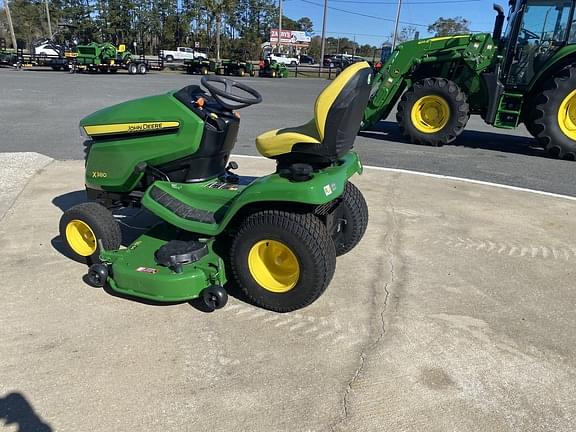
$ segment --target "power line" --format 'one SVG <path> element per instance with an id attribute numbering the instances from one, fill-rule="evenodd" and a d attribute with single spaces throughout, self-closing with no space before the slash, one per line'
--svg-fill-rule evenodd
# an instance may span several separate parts
<path id="1" fill-rule="evenodd" d="M 354 15 L 361 16 L 378 20 L 389 22 L 395 22 L 395 20 L 393 19 L 370 15 L 352 11 L 344 9 L 337 8 L 332 6 L 328 6 L 328 8 L 334 10 Z M 428 28 L 430 26 L 427 24 L 423 24 L 401 21 L 402 24 L 406 24 L 415 26 Z M 324 6 L 320 4 L 309 0 L 299 0 L 302 2 L 310 4 L 321 7 Z"/>

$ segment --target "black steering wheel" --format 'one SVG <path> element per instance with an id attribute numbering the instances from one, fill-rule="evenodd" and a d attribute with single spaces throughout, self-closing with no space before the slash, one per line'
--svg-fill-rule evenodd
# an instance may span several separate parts
<path id="1" fill-rule="evenodd" d="M 201 83 L 217 101 L 220 105 L 229 110 L 235 110 L 260 103 L 262 101 L 262 97 L 260 93 L 251 87 L 233 80 L 219 76 L 212 75 L 210 76 L 206 75 L 201 78 Z M 239 89 L 253 97 L 242 97 L 231 92 L 233 88 Z M 224 89 L 213 84 L 214 83 L 224 84 Z M 235 104 L 228 103 L 226 100 L 235 102 Z"/>

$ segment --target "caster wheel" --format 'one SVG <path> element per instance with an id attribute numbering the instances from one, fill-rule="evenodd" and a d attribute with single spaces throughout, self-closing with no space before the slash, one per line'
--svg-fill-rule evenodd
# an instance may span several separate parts
<path id="1" fill-rule="evenodd" d="M 88 273 L 85 276 L 85 282 L 91 286 L 100 288 L 104 286 L 106 282 L 109 273 L 107 265 L 103 264 L 94 264 L 90 266 Z"/>
<path id="2" fill-rule="evenodd" d="M 218 309 L 223 308 L 227 303 L 228 299 L 228 295 L 224 288 L 220 286 L 211 286 L 203 290 L 202 295 L 202 299 L 205 306 L 212 311 Z"/>

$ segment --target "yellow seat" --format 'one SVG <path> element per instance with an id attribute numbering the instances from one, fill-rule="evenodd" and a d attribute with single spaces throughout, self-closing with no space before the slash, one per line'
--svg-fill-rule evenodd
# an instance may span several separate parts
<path id="1" fill-rule="evenodd" d="M 337 156 L 343 151 L 348 151 L 352 146 L 355 137 L 359 129 L 362 115 L 368 101 L 370 90 L 371 68 L 367 62 L 360 62 L 352 65 L 343 70 L 320 94 L 316 100 L 314 110 L 314 119 L 303 125 L 295 127 L 273 130 L 263 133 L 256 138 L 256 145 L 259 152 L 266 157 L 273 158 L 292 153 L 296 145 L 298 152 L 314 154 L 330 157 Z"/>

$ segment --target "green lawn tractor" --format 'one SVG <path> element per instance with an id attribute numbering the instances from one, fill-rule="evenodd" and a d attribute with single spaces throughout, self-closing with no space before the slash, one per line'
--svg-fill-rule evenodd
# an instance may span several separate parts
<path id="1" fill-rule="evenodd" d="M 275 60 L 265 59 L 263 62 L 262 66 L 259 71 L 259 77 L 280 78 L 287 78 L 289 74 L 288 70 L 284 63 L 279 63 Z"/>
<path id="2" fill-rule="evenodd" d="M 206 75 L 210 72 L 216 72 L 217 68 L 216 67 L 216 63 L 213 61 L 202 57 L 198 57 L 193 59 L 186 59 L 184 62 L 185 67 L 188 74 L 195 74 Z"/>
<path id="3" fill-rule="evenodd" d="M 85 183 L 89 202 L 79 204 L 65 211 L 60 222 L 60 235 L 71 257 L 91 264 L 85 280 L 93 286 L 105 286 L 124 295 L 162 302 L 176 302 L 197 299 L 211 310 L 224 306 L 227 300 L 226 282 L 241 289 L 254 304 L 273 311 L 288 312 L 309 305 L 321 295 L 333 277 L 337 255 L 345 254 L 358 244 L 367 228 L 368 210 L 362 194 L 348 179 L 363 169 L 357 154 L 351 151 L 370 92 L 371 70 L 367 63 L 358 63 L 340 74 L 319 96 L 316 102 L 314 119 L 302 126 L 269 131 L 257 137 L 256 144 L 261 154 L 278 162 L 275 172 L 259 177 L 241 176 L 234 172 L 239 166 L 229 160 L 238 133 L 240 117 L 236 110 L 261 102 L 261 95 L 251 87 L 217 75 L 202 76 L 201 83 L 208 92 L 195 84 L 166 94 L 130 101 L 98 111 L 82 120 L 79 126 L 89 138 L 86 164 Z M 121 229 L 113 214 L 128 207 L 143 207 L 161 220 L 123 249 Z"/>
<path id="4" fill-rule="evenodd" d="M 100 43 L 92 42 L 85 45 L 78 45 L 75 50 L 75 55 L 70 57 L 73 59 L 73 71 L 104 72 L 114 73 L 121 69 L 126 69 L 130 75 L 139 74 L 146 74 L 148 70 L 147 64 L 143 61 L 139 62 L 134 59 L 130 51 L 127 50 L 125 45 L 121 44 L 118 48 L 110 43 Z"/>
<path id="5" fill-rule="evenodd" d="M 7 51 L 6 46 L 6 42 L 4 38 L 0 38 L 0 65 L 7 65 L 12 66 L 16 64 L 17 62 L 17 58 L 16 54 Z"/>
<path id="6" fill-rule="evenodd" d="M 507 29 L 503 37 L 504 12 L 501 6 L 493 5 L 497 13 L 493 34 L 466 34 L 411 41 L 402 44 L 394 50 L 391 56 L 375 77 L 373 93 L 364 115 L 363 128 L 368 128 L 387 116 L 399 100 L 396 118 L 402 132 L 412 142 L 437 146 L 453 142 L 464 129 L 471 114 L 478 114 L 489 124 L 499 128 L 511 129 L 523 122 L 528 130 L 552 156 L 576 160 L 576 25 L 573 19 L 575 0 L 511 0 Z"/>
<path id="7" fill-rule="evenodd" d="M 237 76 L 242 77 L 247 75 L 251 76 L 255 76 L 255 72 L 253 63 L 249 61 L 250 56 L 248 51 L 239 49 L 234 51 L 232 57 L 229 59 L 222 61 L 221 65 L 221 69 L 223 74 L 229 76 Z"/>

